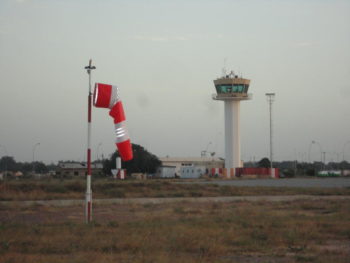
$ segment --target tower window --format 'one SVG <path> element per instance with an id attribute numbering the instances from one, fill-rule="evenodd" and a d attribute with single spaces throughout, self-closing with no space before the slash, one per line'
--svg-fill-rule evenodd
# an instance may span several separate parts
<path id="1" fill-rule="evenodd" d="M 216 87 L 217 93 L 246 93 L 248 89 L 248 85 L 242 85 L 238 84 L 232 85 L 229 84 L 225 85 L 217 85 Z"/>

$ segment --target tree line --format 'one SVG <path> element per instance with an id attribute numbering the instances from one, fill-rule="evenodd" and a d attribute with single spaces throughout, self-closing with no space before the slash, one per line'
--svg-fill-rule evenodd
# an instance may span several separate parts
<path id="1" fill-rule="evenodd" d="M 350 169 L 350 163 L 345 161 L 339 162 L 330 162 L 326 164 L 319 162 L 312 163 L 292 161 L 283 161 L 281 162 L 274 162 L 273 167 L 278 168 L 288 176 L 301 175 L 299 174 L 308 175 L 315 175 L 318 170 L 337 170 Z M 143 146 L 136 144 L 132 144 L 132 148 L 134 157 L 131 161 L 126 162 L 122 162 L 122 168 L 127 170 L 128 174 L 135 173 L 143 173 L 154 174 L 159 166 L 161 166 L 161 162 L 156 155 L 153 154 L 146 150 Z M 0 173 L 8 172 L 13 173 L 19 171 L 25 175 L 33 173 L 45 174 L 51 171 L 55 171 L 58 169 L 58 165 L 54 164 L 46 165 L 42 162 L 38 161 L 32 162 L 16 162 L 14 158 L 10 156 L 3 156 L 0 160 Z M 112 169 L 116 169 L 116 159 L 119 155 L 118 151 L 115 151 L 109 159 L 102 160 L 103 168 L 103 175 L 110 175 Z M 244 167 L 261 167 L 270 168 L 270 160 L 267 158 L 263 158 L 258 162 L 248 162 L 244 163 Z"/>
<path id="2" fill-rule="evenodd" d="M 318 171 L 325 170 L 350 170 L 350 163 L 346 161 L 338 162 L 331 162 L 325 163 L 319 162 L 307 163 L 309 162 L 287 161 L 277 161 L 272 163 L 274 168 L 279 168 L 281 173 L 287 176 L 303 175 L 314 176 Z M 271 163 L 269 158 L 263 158 L 258 162 L 248 162 L 244 163 L 244 167 L 258 167 L 271 168 Z"/>
<path id="3" fill-rule="evenodd" d="M 45 165 L 44 163 L 39 161 L 31 162 L 18 162 L 11 156 L 3 156 L 0 160 L 0 171 L 4 173 L 5 172 L 9 172 L 11 173 L 20 171 L 24 174 L 35 173 L 39 173 L 43 174 L 44 173 L 48 173 L 50 170 L 55 169 L 56 166 L 53 164 L 49 165 Z"/>
<path id="4" fill-rule="evenodd" d="M 128 174 L 135 173 L 146 173 L 151 174 L 156 172 L 157 168 L 161 165 L 161 161 L 159 160 L 157 156 L 149 152 L 143 147 L 137 144 L 132 144 L 133 156 L 135 157 L 130 161 L 126 162 L 122 162 L 122 168 L 127 170 Z M 3 156 L 0 160 L 0 172 L 4 172 L 13 173 L 19 171 L 26 175 L 32 173 L 41 174 L 45 174 L 51 171 L 56 171 L 60 168 L 55 164 L 46 165 L 42 162 L 38 161 L 32 162 L 17 162 L 13 157 L 9 156 Z M 101 161 L 103 165 L 103 175 L 110 175 L 112 169 L 116 169 L 116 159 L 119 155 L 118 151 L 115 151 L 109 159 L 105 159 Z M 74 161 L 68 161 L 65 163 L 70 162 L 74 163 Z"/>

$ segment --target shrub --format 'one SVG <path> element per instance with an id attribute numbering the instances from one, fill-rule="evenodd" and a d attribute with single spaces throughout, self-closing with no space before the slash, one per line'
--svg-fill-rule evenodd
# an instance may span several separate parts
<path id="1" fill-rule="evenodd" d="M 46 192 L 61 193 L 66 193 L 68 191 L 66 187 L 64 186 L 66 185 L 55 183 L 57 184 L 47 184 L 43 185 L 43 190 L 48 191 Z"/>
<path id="2" fill-rule="evenodd" d="M 70 191 L 79 192 L 83 192 L 85 190 L 85 186 L 82 182 L 76 181 L 72 182 L 71 182 L 67 184 L 66 183 L 66 188 Z"/>

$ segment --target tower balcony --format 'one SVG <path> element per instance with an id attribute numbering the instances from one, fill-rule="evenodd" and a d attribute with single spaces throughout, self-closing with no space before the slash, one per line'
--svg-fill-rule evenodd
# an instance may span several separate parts
<path id="1" fill-rule="evenodd" d="M 212 94 L 212 99 L 217 100 L 251 100 L 252 98 L 252 94 L 250 93 L 220 93 L 216 94 Z"/>

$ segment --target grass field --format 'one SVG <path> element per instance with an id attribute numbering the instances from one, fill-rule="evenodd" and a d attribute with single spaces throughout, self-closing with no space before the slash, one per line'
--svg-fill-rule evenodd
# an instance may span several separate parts
<path id="1" fill-rule="evenodd" d="M 261 195 L 298 195 L 302 194 L 313 195 L 350 195 L 350 188 L 314 188 L 310 189 L 302 188 L 257 187 L 219 186 L 215 184 L 179 184 L 177 180 L 157 180 L 135 181 L 119 181 L 103 179 L 99 179 L 94 181 L 92 185 L 94 198 L 118 198 L 141 197 L 171 197 L 232 196 Z M 84 199 L 85 183 L 84 179 L 64 180 L 50 179 L 52 180 L 25 180 L 4 182 L 0 182 L 0 201 L 31 200 L 71 199 Z"/>
<path id="2" fill-rule="evenodd" d="M 214 262 L 348 262 L 350 255 L 350 202 L 326 201 L 304 201 L 291 202 L 251 202 L 160 204 L 94 206 L 94 223 L 90 225 L 83 224 L 83 207 L 55 207 L 35 206 L 24 208 L 2 207 L 0 219 L 0 262 L 6 263 L 15 262 L 61 262 Z"/>
<path id="3" fill-rule="evenodd" d="M 94 205 L 93 215 L 94 221 L 91 225 L 84 224 L 84 208 L 80 206 L 70 206 L 60 207 L 36 205 L 28 206 L 0 205 L 0 263 L 15 263 L 26 262 L 30 263 L 103 262 L 153 262 L 157 263 L 178 262 L 235 262 L 239 263 L 292 262 L 349 262 L 350 254 L 350 203 L 345 200 L 306 200 L 271 202 L 262 201 L 252 202 L 243 201 L 229 202 L 192 202 L 153 204 L 130 204 Z M 281 188 L 277 189 L 188 184 L 177 184 L 171 181 L 127 182 L 110 182 L 102 180 L 94 182 L 95 197 L 137 197 L 152 196 L 165 197 L 196 196 L 263 195 L 307 194 L 316 195 L 349 195 L 349 189 L 299 189 Z M 84 181 L 53 181 L 43 182 L 9 182 L 1 185 L 1 200 L 49 199 L 66 198 L 83 198 Z"/>

